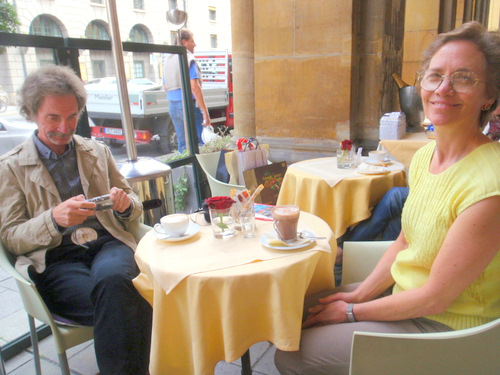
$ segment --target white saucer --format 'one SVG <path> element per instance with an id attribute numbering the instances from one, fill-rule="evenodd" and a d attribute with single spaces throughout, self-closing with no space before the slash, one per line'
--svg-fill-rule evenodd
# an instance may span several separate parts
<path id="1" fill-rule="evenodd" d="M 165 233 L 164 235 L 159 233 L 155 230 L 153 230 L 154 236 L 155 234 L 156 239 L 169 242 L 173 242 L 182 241 L 188 239 L 192 237 L 198 233 L 200 229 L 199 225 L 195 223 L 190 221 L 188 228 L 185 233 L 181 236 L 175 237 L 169 236 Z"/>
<path id="2" fill-rule="evenodd" d="M 373 170 L 364 170 L 356 169 L 356 172 L 361 174 L 372 175 L 385 174 L 390 172 L 390 170 L 388 168 L 384 167 L 378 167 L 381 169 Z"/>
<path id="3" fill-rule="evenodd" d="M 315 242 L 315 240 L 313 239 L 305 239 L 299 241 L 304 241 L 296 244 L 292 244 L 283 246 L 276 246 L 269 244 L 268 239 L 268 235 L 272 234 L 277 235 L 274 231 L 263 234 L 262 237 L 261 235 L 260 241 L 262 245 L 268 248 L 276 250 L 287 251 L 295 250 L 307 247 Z M 313 236 L 315 235 L 307 231 L 303 231 L 305 232 L 309 235 Z"/>

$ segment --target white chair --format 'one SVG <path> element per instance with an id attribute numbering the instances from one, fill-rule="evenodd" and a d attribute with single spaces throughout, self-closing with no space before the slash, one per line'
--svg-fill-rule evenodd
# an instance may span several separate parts
<path id="1" fill-rule="evenodd" d="M 500 375 L 500 318 L 489 323 L 473 328 L 449 332 L 412 334 L 384 334 L 361 332 L 354 332 L 352 344 L 350 375 L 366 375 L 379 374 L 390 375 L 394 374 L 417 375 L 462 375 L 478 374 L 485 375 Z"/>
<path id="2" fill-rule="evenodd" d="M 0 241 L 0 266 L 11 276 L 15 279 L 23 304 L 28 316 L 35 366 L 35 371 L 36 375 L 41 375 L 41 367 L 35 321 L 36 319 L 50 326 L 53 335 L 61 369 L 62 375 L 70 375 L 70 371 L 66 354 L 66 350 L 89 340 L 93 339 L 93 327 L 86 326 L 72 325 L 55 320 L 42 299 L 35 286 L 30 280 L 26 280 L 14 267 L 14 258 L 4 247 Z M 152 228 L 138 222 L 132 222 L 127 229 L 137 239 L 139 239 Z"/>
<path id="3" fill-rule="evenodd" d="M 242 190 L 246 189 L 245 186 L 226 183 L 218 180 L 215 177 L 220 156 L 220 152 L 213 152 L 215 153 L 201 154 L 196 154 L 197 159 L 202 169 L 207 177 L 211 192 L 211 196 L 230 196 L 231 189 Z"/>
<path id="4" fill-rule="evenodd" d="M 355 332 L 352 340 L 350 370 L 350 375 L 371 375 L 376 374 L 393 375 L 427 375 L 436 374 L 445 375 L 476 374 L 487 375 L 500 374 L 500 318 L 489 323 L 473 328 L 449 332 L 413 334 L 398 334 Z M 392 241 L 375 241 L 371 242 L 345 242 L 343 258 L 343 284 L 361 281 L 365 278 Z"/>
<path id="5" fill-rule="evenodd" d="M 342 285 L 363 281 L 371 272 L 387 249 L 394 241 L 345 241 L 343 249 L 342 272 Z"/>

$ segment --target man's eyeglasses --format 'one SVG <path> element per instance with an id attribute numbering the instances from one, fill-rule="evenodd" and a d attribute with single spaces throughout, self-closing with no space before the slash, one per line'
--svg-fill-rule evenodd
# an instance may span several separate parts
<path id="1" fill-rule="evenodd" d="M 458 93 L 466 93 L 471 92 L 478 82 L 485 82 L 484 80 L 480 80 L 476 74 L 472 72 L 462 71 L 458 71 L 454 73 L 449 76 L 441 75 L 437 72 L 430 70 L 426 70 L 421 76 L 420 80 L 420 84 L 421 88 L 427 91 L 431 92 L 436 90 L 441 84 L 445 78 L 449 78 L 451 87 Z"/>

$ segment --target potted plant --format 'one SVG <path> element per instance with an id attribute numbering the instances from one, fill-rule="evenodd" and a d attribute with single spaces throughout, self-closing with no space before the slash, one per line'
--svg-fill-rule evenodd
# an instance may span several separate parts
<path id="1" fill-rule="evenodd" d="M 199 150 L 199 154 L 207 154 L 235 148 L 234 142 L 232 142 L 232 135 L 227 135 L 225 136 L 221 136 L 216 138 L 200 146 Z"/>

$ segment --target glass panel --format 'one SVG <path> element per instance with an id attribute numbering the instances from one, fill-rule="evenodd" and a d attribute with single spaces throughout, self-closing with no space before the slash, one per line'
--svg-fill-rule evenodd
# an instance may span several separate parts
<path id="1" fill-rule="evenodd" d="M 144 8 L 144 4 L 143 0 L 134 0 L 134 9 L 139 9 L 143 10 Z"/>
<path id="2" fill-rule="evenodd" d="M 218 43 L 217 42 L 217 35 L 212 34 L 211 36 L 210 34 L 210 38 L 211 48 L 217 48 Z"/>
<path id="3" fill-rule="evenodd" d="M 209 20 L 212 21 L 216 21 L 216 8 L 214 7 L 209 7 Z"/>
<path id="4" fill-rule="evenodd" d="M 127 74 L 129 99 L 133 123 L 136 147 L 138 156 L 157 157 L 171 153 L 176 148 L 175 135 L 169 113 L 168 101 L 162 83 L 162 61 L 160 53 L 135 52 L 124 54 L 125 70 Z M 115 68 L 111 51 L 79 50 L 80 70 L 88 92 L 87 107 L 88 114 L 91 121 L 91 131 L 93 136 L 102 140 L 111 146 L 111 150 L 117 161 L 122 162 L 128 159 L 121 119 L 121 113 Z"/>
<path id="5" fill-rule="evenodd" d="M 143 78 L 144 76 L 144 62 L 142 61 L 134 61 L 134 74 L 136 78 Z"/>

